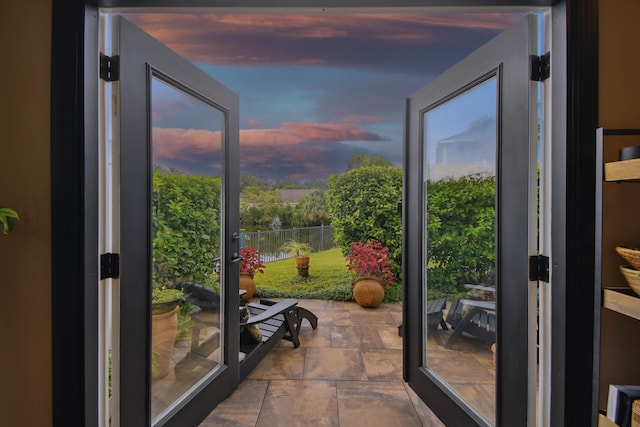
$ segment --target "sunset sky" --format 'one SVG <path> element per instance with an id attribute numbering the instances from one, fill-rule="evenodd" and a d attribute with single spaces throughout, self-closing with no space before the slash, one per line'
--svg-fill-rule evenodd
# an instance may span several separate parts
<path id="1" fill-rule="evenodd" d="M 436 76 L 521 18 L 522 14 L 398 14 L 341 15 L 337 14 L 217 15 L 136 15 L 128 14 L 127 18 L 238 94 L 240 98 L 240 131 L 241 173 L 272 179 L 312 180 L 325 179 L 328 175 L 346 170 L 347 159 L 356 151 L 385 156 L 396 166 L 402 166 L 403 112 L 405 99 Z M 159 141 L 154 153 L 154 161 L 165 166 L 174 166 L 188 173 L 213 174 L 219 171 L 219 144 L 202 142 L 218 130 L 219 118 L 204 126 L 199 120 L 198 129 L 189 121 L 202 115 L 194 110 L 172 90 L 159 88 L 153 92 L 159 101 L 154 110 L 154 136 Z"/>

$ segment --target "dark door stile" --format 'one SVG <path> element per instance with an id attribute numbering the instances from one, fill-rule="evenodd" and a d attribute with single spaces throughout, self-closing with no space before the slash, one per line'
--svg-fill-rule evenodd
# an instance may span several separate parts
<path id="1" fill-rule="evenodd" d="M 495 78 L 497 82 L 497 134 L 496 179 L 497 195 L 496 208 L 497 355 L 495 424 L 501 426 L 527 425 L 528 397 L 528 252 L 530 211 L 528 196 L 531 184 L 530 131 L 530 97 L 534 94 L 529 74 L 529 61 L 537 25 L 535 16 L 530 15 L 502 33 L 419 90 L 406 100 L 404 155 L 405 159 L 403 221 L 404 225 L 403 274 L 405 286 L 403 314 L 404 338 L 403 359 L 405 380 L 446 425 L 464 426 L 491 425 L 423 362 L 425 355 L 426 302 L 423 247 L 425 239 L 424 176 L 423 117 L 429 111 L 489 78 Z"/>
<path id="2" fill-rule="evenodd" d="M 120 39 L 115 48 L 120 59 L 119 100 L 120 161 L 120 243 L 121 249 L 120 308 L 120 421 L 122 426 L 140 426 L 151 425 L 151 323 L 150 319 L 152 250 L 151 183 L 152 170 L 151 149 L 151 78 L 159 78 L 184 92 L 213 106 L 223 114 L 225 123 L 225 134 L 222 146 L 222 215 L 221 266 L 225 280 L 221 285 L 223 295 L 238 295 L 238 270 L 236 265 L 229 262 L 233 253 L 239 253 L 239 242 L 233 238 L 233 233 L 238 230 L 239 159 L 238 150 L 239 119 L 237 95 L 122 17 L 116 16 L 114 20 Z M 190 389 L 185 396 L 160 419 L 155 420 L 155 425 L 180 426 L 197 424 L 238 385 L 238 315 L 237 298 L 224 297 L 222 309 L 224 316 L 222 335 L 224 340 L 223 367 Z"/>

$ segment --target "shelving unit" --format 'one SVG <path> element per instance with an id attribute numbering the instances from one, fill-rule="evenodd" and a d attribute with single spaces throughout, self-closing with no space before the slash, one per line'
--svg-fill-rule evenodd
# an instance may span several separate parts
<path id="1" fill-rule="evenodd" d="M 594 383 L 599 385 L 594 391 L 594 405 L 599 409 L 598 426 L 617 426 L 604 416 L 609 384 L 640 384 L 640 366 L 635 362 L 640 351 L 640 304 L 640 298 L 627 285 L 618 267 L 626 262 L 614 251 L 617 245 L 640 247 L 640 159 L 618 161 L 618 150 L 624 146 L 640 145 L 640 129 L 601 129 L 597 129 L 597 161 L 601 165 L 596 174 L 596 259 L 595 272 L 596 330 L 600 331 L 595 343 Z"/>
<path id="2" fill-rule="evenodd" d="M 605 164 L 605 181 L 611 182 L 630 181 L 635 181 L 640 180 L 640 159 L 632 159 L 628 160 L 611 162 Z"/>
<path id="3" fill-rule="evenodd" d="M 640 320 L 640 299 L 630 288 L 605 288 L 603 291 L 603 307 L 614 311 L 637 320 Z"/>

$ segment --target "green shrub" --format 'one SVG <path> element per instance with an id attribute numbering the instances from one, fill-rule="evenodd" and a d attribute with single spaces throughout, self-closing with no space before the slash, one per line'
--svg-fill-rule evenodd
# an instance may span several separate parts
<path id="1" fill-rule="evenodd" d="M 154 282 L 162 284 L 171 283 L 180 280 L 188 280 L 203 283 L 210 277 L 213 266 L 213 259 L 219 254 L 220 240 L 220 177 L 212 177 L 184 175 L 178 171 L 173 170 L 169 171 L 156 167 L 153 174 L 153 250 Z"/>
<path id="2" fill-rule="evenodd" d="M 402 251 L 402 217 L 400 208 L 402 197 L 402 169 L 389 166 L 369 166 L 354 169 L 344 173 L 329 176 L 328 180 L 329 188 L 326 195 L 336 243 L 343 248 L 343 253 L 346 255 L 352 242 L 364 242 L 370 239 L 376 239 L 389 248 L 391 259 L 395 262 L 394 275 L 400 279 Z"/>
<path id="3" fill-rule="evenodd" d="M 451 295 L 461 291 L 463 283 L 476 283 L 485 282 L 495 270 L 495 246 L 496 232 L 495 197 L 496 199 L 495 177 L 483 177 L 476 174 L 455 179 L 446 179 L 438 181 L 427 181 L 427 251 L 428 257 L 427 268 L 429 290 L 435 294 Z"/>

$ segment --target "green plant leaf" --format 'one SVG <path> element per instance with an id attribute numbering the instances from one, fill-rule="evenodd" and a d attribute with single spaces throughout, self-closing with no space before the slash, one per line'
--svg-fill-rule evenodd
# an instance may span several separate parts
<path id="1" fill-rule="evenodd" d="M 15 226 L 15 221 L 20 221 L 18 213 L 14 210 L 6 207 L 0 207 L 0 223 L 2 223 L 3 229 L 3 233 L 6 234 L 12 232 Z"/>

